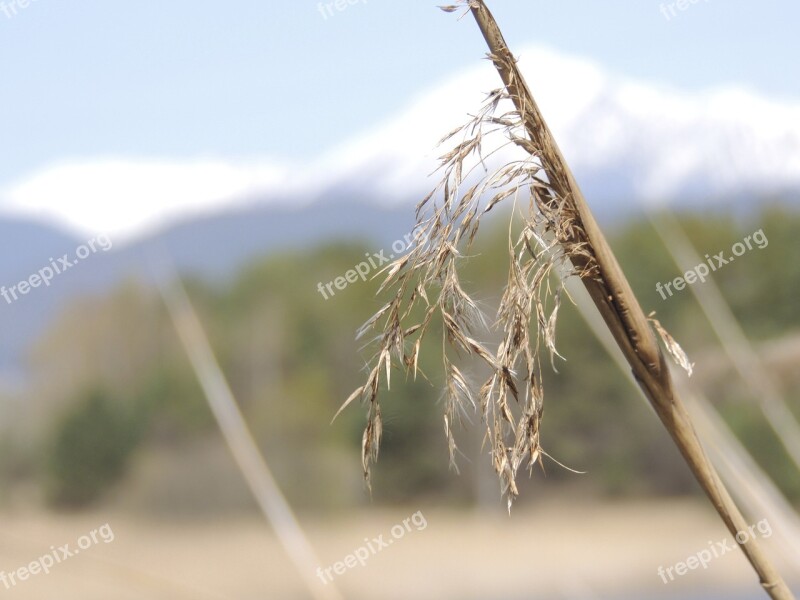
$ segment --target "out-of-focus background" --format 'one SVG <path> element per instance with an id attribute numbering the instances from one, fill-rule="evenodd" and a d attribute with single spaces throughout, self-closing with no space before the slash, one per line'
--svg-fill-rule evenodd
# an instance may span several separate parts
<path id="1" fill-rule="evenodd" d="M 457 430 L 459 473 L 449 468 L 443 421 L 441 359 L 434 344 L 423 353 L 416 382 L 397 374 L 383 399 L 384 441 L 369 495 L 359 461 L 365 413 L 356 403 L 330 423 L 338 407 L 363 380 L 371 352 L 354 333 L 383 303 L 373 277 L 382 259 L 406 253 L 417 201 L 433 186 L 438 140 L 478 109 L 485 94 L 499 85 L 476 26 L 427 2 L 230 2 L 111 3 L 4 0 L 0 5 L 3 158 L 0 165 L 0 590 L 8 598 L 287 598 L 452 599 L 761 598 L 758 582 L 701 493 L 661 425 L 571 302 L 559 317 L 557 372 L 546 368 L 542 443 L 550 458 L 521 481 L 521 496 L 508 515 L 476 415 Z M 770 556 L 796 586 L 800 581 L 800 428 L 800 321 L 795 310 L 800 284 L 800 82 L 796 75 L 798 5 L 787 0 L 692 2 L 639 1 L 535 3 L 494 1 L 491 6 L 646 312 L 654 311 L 696 364 L 686 392 L 710 452 Z M 246 423 L 315 556 L 299 568 L 263 514 L 224 438 L 155 282 L 180 277 Z M 491 316 L 507 279 L 507 212 L 485 223 L 468 260 L 464 283 Z M 715 267 L 705 280 L 677 286 L 673 280 L 700 264 Z M 371 261 L 365 281 L 346 274 Z M 367 561 L 346 560 L 359 549 L 370 553 Z M 701 567 L 677 566 L 709 555 Z M 34 574 L 29 566 L 55 563 Z"/>

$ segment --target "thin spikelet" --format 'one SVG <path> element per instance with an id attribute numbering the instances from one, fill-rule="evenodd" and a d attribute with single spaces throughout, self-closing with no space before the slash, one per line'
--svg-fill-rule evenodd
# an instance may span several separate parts
<path id="1" fill-rule="evenodd" d="M 543 397 L 540 372 L 540 348 L 545 348 L 552 358 L 557 354 L 555 342 L 556 317 L 562 294 L 562 282 L 568 275 L 593 276 L 593 258 L 584 243 L 575 243 L 576 217 L 549 182 L 539 150 L 528 139 L 522 114 L 515 107 L 504 87 L 491 92 L 477 115 L 441 140 L 440 145 L 448 147 L 440 159 L 441 181 L 417 207 L 416 242 L 410 252 L 385 267 L 379 292 L 389 292 L 391 298 L 359 331 L 359 337 L 378 327 L 377 348 L 367 382 L 350 396 L 341 409 L 359 397 L 367 404 L 368 418 L 362 445 L 363 472 L 369 484 L 371 463 L 377 458 L 381 429 L 378 392 L 383 382 L 389 387 L 391 368 L 400 367 L 415 377 L 423 341 L 434 318 L 442 323 L 446 380 L 444 426 L 453 466 L 457 450 L 453 430 L 466 408 L 478 408 L 486 426 L 486 442 L 509 504 L 517 495 L 516 475 L 523 464 L 531 470 L 544 454 L 539 447 Z M 512 224 L 518 223 L 519 234 L 510 226 L 508 279 L 494 322 L 489 326 L 480 308 L 462 287 L 459 272 L 463 258 L 476 236 L 483 216 L 501 203 L 513 203 Z M 455 358 L 475 357 L 488 368 L 488 378 L 475 390 L 455 363 Z M 486 166 L 487 157 L 510 147 L 520 149 L 519 157 L 490 172 Z M 478 338 L 488 330 L 499 335 L 500 341 L 493 348 Z M 422 320 L 412 321 L 412 314 L 423 314 Z"/>

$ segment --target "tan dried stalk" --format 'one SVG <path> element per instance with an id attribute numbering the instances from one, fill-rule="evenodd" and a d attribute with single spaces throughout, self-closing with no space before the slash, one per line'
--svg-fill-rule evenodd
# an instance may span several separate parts
<path id="1" fill-rule="evenodd" d="M 692 368 L 681 349 L 656 321 L 646 318 L 543 118 L 491 13 L 482 0 L 462 0 L 461 5 L 472 13 L 490 49 L 489 55 L 505 86 L 491 93 L 482 111 L 468 124 L 443 139 L 456 145 L 441 158 L 444 177 L 435 190 L 417 206 L 417 243 L 410 252 L 386 267 L 386 278 L 379 291 L 394 288 L 393 297 L 359 330 L 361 336 L 383 320 L 376 357 L 365 384 L 354 391 L 339 411 L 359 398 L 368 404 L 368 419 L 362 442 L 362 463 L 368 484 L 371 462 L 377 458 L 383 428 L 377 394 L 383 382 L 389 387 L 393 363 L 416 375 L 422 341 L 436 315 L 442 320 L 446 385 L 445 424 L 452 462 L 456 448 L 452 428 L 467 404 L 481 410 L 494 466 L 510 503 L 517 494 L 516 473 L 524 462 L 531 469 L 544 455 L 539 442 L 542 399 L 539 353 L 540 341 L 555 355 L 555 321 L 565 277 L 576 275 L 581 279 L 629 364 L 636 379 L 732 535 L 748 527 L 705 454 L 687 412 L 674 389 L 670 373 L 653 328 L 658 332 L 672 356 L 688 370 Z M 485 326 L 478 306 L 461 287 L 457 267 L 463 247 L 469 248 L 478 230 L 481 216 L 509 197 L 516 206 L 528 201 L 518 237 L 509 239 L 510 273 L 494 326 L 502 334 L 494 352 L 475 337 Z M 751 535 L 741 547 L 771 598 L 782 600 L 794 597 Z M 522 150 L 524 156 L 471 184 L 473 169 L 484 165 L 484 146 L 490 134 L 503 134 L 506 144 Z M 479 358 L 489 373 L 477 390 L 452 360 L 451 353 Z M 538 334 L 529 335 L 532 321 Z M 441 192 L 441 202 L 430 201 Z M 454 12 L 457 4 L 442 8 Z"/>

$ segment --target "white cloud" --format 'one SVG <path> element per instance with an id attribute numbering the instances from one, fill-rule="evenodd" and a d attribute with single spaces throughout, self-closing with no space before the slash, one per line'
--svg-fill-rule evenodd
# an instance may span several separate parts
<path id="1" fill-rule="evenodd" d="M 520 64 L 551 127 L 591 203 L 665 199 L 688 194 L 698 197 L 715 197 L 755 190 L 763 194 L 787 188 L 800 189 L 800 105 L 770 100 L 752 92 L 736 88 L 689 93 L 613 75 L 589 61 L 563 56 L 552 50 L 528 47 L 520 49 Z M 123 239 L 138 236 L 168 222 L 202 211 L 225 209 L 257 197 L 266 200 L 290 196 L 307 200 L 334 186 L 349 186 L 387 201 L 409 200 L 427 191 L 434 182 L 425 178 L 436 165 L 436 142 L 480 107 L 484 94 L 500 84 L 489 61 L 485 61 L 419 96 L 403 111 L 373 130 L 348 140 L 324 156 L 301 164 L 280 166 L 271 161 L 101 159 L 94 161 L 68 162 L 48 167 L 0 191 L 3 210 L 56 220 L 82 232 L 104 231 Z"/>

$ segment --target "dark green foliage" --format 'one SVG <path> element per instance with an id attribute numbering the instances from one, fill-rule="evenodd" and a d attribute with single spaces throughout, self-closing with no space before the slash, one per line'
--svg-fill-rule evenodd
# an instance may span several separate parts
<path id="1" fill-rule="evenodd" d="M 375 280 L 353 282 L 326 300 L 316 286 L 336 279 L 380 246 L 339 242 L 303 252 L 277 254 L 253 263 L 224 289 L 193 280 L 188 289 L 240 406 L 292 503 L 302 505 L 332 505 L 369 500 L 361 482 L 360 446 L 365 412 L 353 404 L 332 426 L 330 420 L 349 393 L 362 382 L 369 351 L 368 340 L 355 340 L 356 329 L 382 305 Z M 557 346 L 566 360 L 555 359 L 558 374 L 544 368 L 545 403 L 541 444 L 551 456 L 586 475 L 573 474 L 545 458 L 546 478 L 535 472 L 531 486 L 548 488 L 579 483 L 597 493 L 614 495 L 688 493 L 698 489 L 660 424 L 599 344 L 566 299 L 558 323 Z M 219 433 L 181 347 L 162 345 L 160 353 L 137 377 L 137 389 L 128 389 L 126 403 L 138 408 L 128 413 L 119 402 L 95 394 L 74 406 L 58 426 L 56 439 L 48 445 L 49 496 L 59 504 L 78 505 L 99 498 L 123 473 L 128 456 L 142 436 L 160 452 Z M 440 344 L 427 344 L 420 357 L 420 377 L 414 381 L 395 370 L 390 393 L 384 393 L 384 441 L 373 484 L 376 501 L 400 502 L 421 495 L 476 501 L 485 487 L 486 452 L 479 416 L 471 413 L 472 424 L 456 431 L 460 477 L 449 471 L 440 397 L 443 382 Z M 800 250 L 796 240 L 800 215 L 770 208 L 761 215 L 740 223 L 726 216 L 707 215 L 681 219 L 699 254 L 715 254 L 762 227 L 770 242 L 766 248 L 753 250 L 713 274 L 753 343 L 792 334 L 800 324 L 795 302 L 800 292 Z M 696 362 L 721 351 L 689 288 L 663 300 L 654 287 L 681 275 L 647 221 L 627 223 L 609 238 L 646 312 L 653 311 Z M 705 390 L 764 466 L 792 499 L 800 497 L 796 476 L 750 397 L 732 397 L 741 384 L 732 375 Z M 507 278 L 507 231 L 503 217 L 480 232 L 461 282 L 492 318 Z M 479 367 L 466 364 L 464 374 L 480 381 Z"/>
<path id="2" fill-rule="evenodd" d="M 47 449 L 45 460 L 48 499 L 53 505 L 71 508 L 80 508 L 95 502 L 124 476 L 131 454 L 141 438 L 142 422 L 140 418 L 102 392 L 93 390 L 69 410 L 57 424 L 51 445 Z"/>

